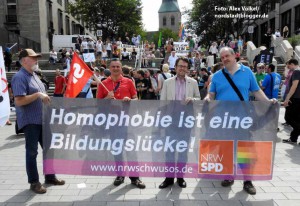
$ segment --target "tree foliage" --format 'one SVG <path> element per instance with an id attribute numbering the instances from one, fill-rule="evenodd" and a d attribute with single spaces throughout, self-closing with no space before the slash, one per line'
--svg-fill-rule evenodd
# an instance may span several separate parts
<path id="1" fill-rule="evenodd" d="M 233 6 L 241 8 L 241 6 L 254 6 L 254 0 L 213 0 L 215 1 L 207 0 L 193 0 L 193 10 L 188 11 L 189 17 L 189 22 L 188 26 L 192 29 L 199 35 L 206 33 L 205 35 L 202 35 L 202 41 L 207 44 L 211 41 L 213 41 L 224 38 L 227 34 L 235 34 L 235 36 L 242 34 L 244 24 L 246 19 L 216 18 L 214 14 L 219 14 L 230 13 L 234 14 L 243 12 L 217 11 L 215 10 L 215 6 L 228 8 L 229 6 Z M 252 13 L 246 12 L 248 14 Z"/>
<path id="2" fill-rule="evenodd" d="M 113 37 L 124 36 L 126 31 L 129 34 L 135 33 L 139 31 L 142 32 L 142 21 L 141 10 L 142 12 L 141 0 L 77 0 L 73 3 L 70 3 L 67 12 L 72 14 L 72 15 L 81 19 L 86 23 L 88 28 L 94 31 L 100 28 L 103 32 L 103 38 L 109 37 L 111 38 Z"/>

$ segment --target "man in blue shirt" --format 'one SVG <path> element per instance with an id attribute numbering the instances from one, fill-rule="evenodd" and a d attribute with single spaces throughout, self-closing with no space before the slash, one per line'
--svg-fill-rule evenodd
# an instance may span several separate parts
<path id="1" fill-rule="evenodd" d="M 277 73 L 275 71 L 275 66 L 272 64 L 270 64 L 267 69 L 268 76 L 267 74 L 264 79 L 262 84 L 262 88 L 267 97 L 271 99 L 274 98 L 278 99 L 278 95 L 279 89 L 281 82 L 281 76 Z"/>
<path id="2" fill-rule="evenodd" d="M 38 57 L 42 57 L 31 49 L 25 49 L 20 52 L 19 57 L 22 67 L 14 76 L 12 79 L 12 88 L 15 99 L 16 110 L 18 123 L 18 128 L 22 129 L 23 128 L 25 135 L 26 163 L 26 168 L 29 184 L 30 182 L 30 189 L 36 193 L 41 194 L 46 193 L 46 188 L 42 186 L 39 180 L 39 176 L 37 166 L 38 143 L 43 147 L 42 138 L 42 111 L 43 103 L 50 103 L 50 97 L 46 93 L 45 87 L 44 85 L 34 71 L 38 69 Z M 45 175 L 45 184 L 64 185 L 66 181 L 57 179 L 54 174 Z"/>
<path id="3" fill-rule="evenodd" d="M 205 98 L 206 101 L 216 100 L 225 101 L 249 101 L 249 93 L 252 92 L 256 100 L 277 103 L 276 99 L 269 100 L 258 85 L 255 77 L 250 68 L 236 62 L 235 53 L 233 49 L 228 47 L 223 47 L 220 51 L 221 60 L 225 67 L 224 70 L 229 76 L 232 80 L 240 92 L 243 100 L 239 97 L 226 78 L 221 69 L 213 75 L 208 95 Z M 256 190 L 251 181 L 244 181 L 244 190 L 248 193 L 252 195 L 256 195 Z M 234 180 L 225 180 L 220 184 L 224 187 L 228 187 L 234 184 Z"/>

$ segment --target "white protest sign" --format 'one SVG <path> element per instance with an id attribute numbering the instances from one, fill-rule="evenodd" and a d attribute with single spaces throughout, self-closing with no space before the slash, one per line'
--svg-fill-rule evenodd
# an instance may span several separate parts
<path id="1" fill-rule="evenodd" d="M 10 104 L 8 90 L 8 82 L 6 76 L 5 67 L 4 63 L 3 52 L 2 47 L 0 47 L 0 109 L 1 107 L 0 114 L 0 126 L 4 126 L 9 118 L 10 112 Z"/>
<path id="2" fill-rule="evenodd" d="M 84 62 L 95 62 L 96 61 L 95 56 L 95 54 L 93 53 L 83 53 Z"/>

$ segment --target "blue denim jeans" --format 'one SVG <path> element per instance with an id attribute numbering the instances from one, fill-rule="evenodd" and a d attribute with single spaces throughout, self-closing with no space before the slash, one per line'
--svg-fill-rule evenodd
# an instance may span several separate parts
<path id="1" fill-rule="evenodd" d="M 38 153 L 38 144 L 39 142 L 41 146 L 43 149 L 42 129 L 42 125 L 31 124 L 27 125 L 23 128 L 25 135 L 25 139 L 26 159 L 26 170 L 28 178 L 28 182 L 30 183 L 34 183 L 39 182 L 39 176 L 37 166 L 37 160 L 36 160 Z M 50 180 L 55 178 L 55 177 L 54 173 L 50 175 L 45 175 L 45 179 Z"/>

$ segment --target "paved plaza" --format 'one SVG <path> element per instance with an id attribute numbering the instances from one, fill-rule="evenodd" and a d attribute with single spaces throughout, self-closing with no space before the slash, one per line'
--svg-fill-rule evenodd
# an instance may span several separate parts
<path id="1" fill-rule="evenodd" d="M 279 123 L 280 132 L 278 134 L 274 167 L 273 179 L 270 181 L 261 181 L 253 182 L 257 190 L 257 194 L 253 196 L 246 194 L 242 188 L 242 181 L 236 181 L 234 185 L 230 188 L 221 188 L 220 181 L 199 179 L 186 179 L 188 188 L 182 189 L 175 183 L 172 188 L 160 190 L 158 187 L 164 178 L 141 178 L 146 184 L 146 189 L 142 190 L 138 189 L 131 185 L 127 177 L 125 183 L 117 187 L 112 185 L 114 177 L 79 176 L 69 175 L 58 175 L 58 177 L 66 180 L 66 185 L 62 186 L 55 186 L 47 187 L 47 193 L 42 195 L 38 195 L 30 191 L 25 170 L 25 160 L 24 135 L 15 135 L 14 124 L 13 125 L 0 128 L 0 206 L 27 205 L 72 205 L 76 206 L 80 205 L 85 206 L 95 205 L 100 206 L 104 205 L 111 206 L 157 206 L 155 205 L 164 206 L 180 205 L 193 206 L 289 206 L 300 206 L 300 146 L 281 143 L 282 138 L 287 138 L 291 128 L 282 126 L 284 111 L 281 107 Z M 45 181 L 42 175 L 42 153 L 40 149 L 38 159 L 41 182 Z M 14 123 L 15 116 L 13 113 L 11 118 Z"/>

